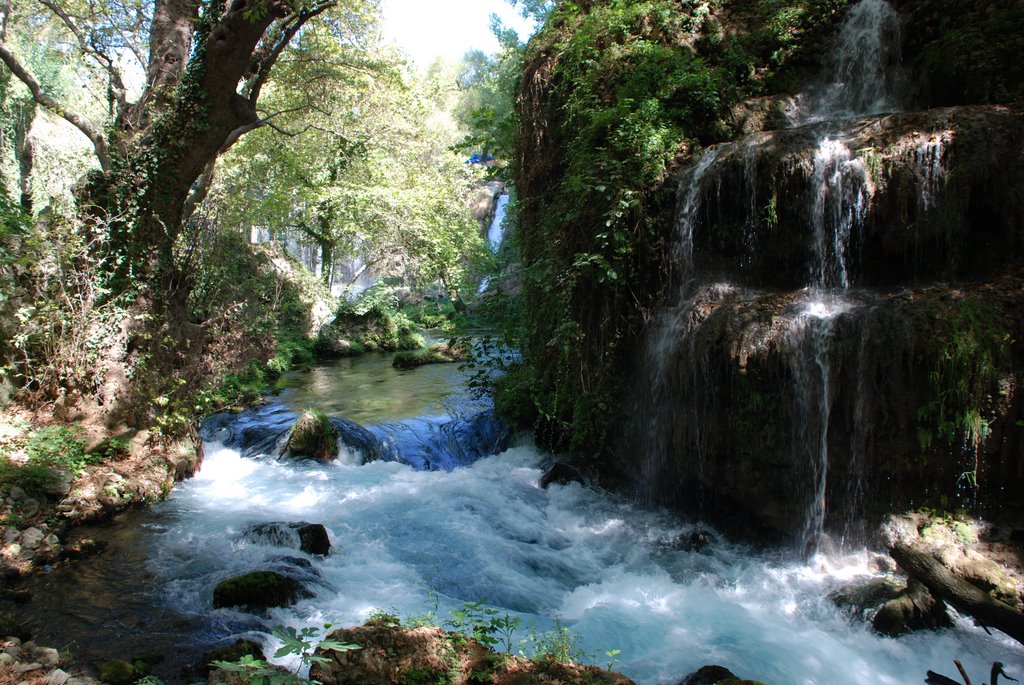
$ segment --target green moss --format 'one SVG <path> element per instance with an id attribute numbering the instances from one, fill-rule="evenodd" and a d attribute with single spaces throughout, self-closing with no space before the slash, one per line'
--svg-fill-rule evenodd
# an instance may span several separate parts
<path id="1" fill-rule="evenodd" d="M 943 312 L 944 330 L 939 330 L 935 339 L 934 366 L 929 376 L 933 399 L 918 411 L 921 448 L 925 451 L 936 436 L 951 444 L 964 440 L 975 450 L 989 433 L 989 421 L 986 417 L 987 404 L 995 389 L 1008 355 L 1010 334 L 1001 323 L 998 313 L 973 300 L 965 300 L 952 304 L 952 311 Z"/>
<path id="2" fill-rule="evenodd" d="M 111 685 L 130 685 L 140 678 L 143 674 L 130 662 L 122 660 L 112 660 L 103 663 L 100 667 L 100 680 Z"/>
<path id="3" fill-rule="evenodd" d="M 300 598 L 310 595 L 298 582 L 272 571 L 257 571 L 220 582 L 214 589 L 213 598 L 214 608 L 220 608 L 238 606 L 253 610 L 263 609 L 271 607 L 283 607 L 292 605 Z"/>
<path id="4" fill-rule="evenodd" d="M 291 457 L 306 457 L 326 462 L 334 459 L 337 453 L 339 436 L 337 430 L 324 412 L 314 409 L 308 409 L 301 415 L 292 429 L 287 442 L 286 454 Z"/>

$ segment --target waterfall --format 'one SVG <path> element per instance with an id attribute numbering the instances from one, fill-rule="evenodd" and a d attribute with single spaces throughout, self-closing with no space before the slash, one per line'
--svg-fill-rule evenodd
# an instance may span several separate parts
<path id="1" fill-rule="evenodd" d="M 847 289 L 850 284 L 847 262 L 847 256 L 852 232 L 862 220 L 873 192 L 870 177 L 862 160 L 851 157 L 851 152 L 843 141 L 825 136 L 814 153 L 814 170 L 812 185 L 814 191 L 812 219 L 815 241 L 816 262 L 812 267 L 812 285 L 825 289 Z"/>
<path id="2" fill-rule="evenodd" d="M 826 305 L 820 302 L 812 302 L 795 319 L 786 334 L 798 410 L 795 432 L 795 443 L 804 449 L 808 468 L 810 492 L 805 521 L 798 542 L 806 552 L 815 552 L 823 536 L 826 510 L 827 475 L 829 464 L 829 429 L 835 391 L 832 370 L 832 348 L 835 318 L 847 310 L 847 304 Z"/>
<path id="3" fill-rule="evenodd" d="M 945 178 L 945 169 L 943 163 L 943 155 L 950 133 L 945 132 L 940 135 L 927 137 L 914 149 L 914 169 L 919 185 L 921 203 L 926 211 L 931 210 L 936 204 L 938 195 Z"/>
<path id="4" fill-rule="evenodd" d="M 693 278 L 693 249 L 694 227 L 697 221 L 702 197 L 704 177 L 714 165 L 723 148 L 708 148 L 688 173 L 682 176 L 678 192 L 678 207 L 676 221 L 676 241 L 675 256 L 682 273 L 681 283 L 685 285 L 686 281 Z"/>
<path id="5" fill-rule="evenodd" d="M 509 194 L 504 193 L 499 196 L 495 209 L 494 217 L 488 230 L 487 237 L 490 247 L 493 252 L 497 252 L 501 246 L 504 235 L 504 222 L 508 205 L 510 198 Z"/>
<path id="6" fill-rule="evenodd" d="M 845 119 L 858 116 L 886 113 L 901 110 L 899 92 L 905 81 L 900 62 L 901 29 L 899 14 L 884 0 L 862 0 L 851 8 L 833 47 L 830 74 L 826 84 L 800 97 L 795 117 L 798 123 Z"/>
<path id="7" fill-rule="evenodd" d="M 829 483 L 830 447 L 847 449 L 848 478 L 860 478 L 860 456 L 868 440 L 844 442 L 837 435 L 830 439 L 837 397 L 843 393 L 836 351 L 848 346 L 842 335 L 862 335 L 839 321 L 856 322 L 861 313 L 849 293 L 857 278 L 857 251 L 877 190 L 878 167 L 871 167 L 873 149 L 851 144 L 864 125 L 851 119 L 899 110 L 901 84 L 899 15 L 883 0 L 863 0 L 848 11 L 833 48 L 827 83 L 803 95 L 788 130 L 750 134 L 739 140 L 710 147 L 679 179 L 674 242 L 667 257 L 678 271 L 676 294 L 651 318 L 637 372 L 637 440 L 642 456 L 637 472 L 639 496 L 647 502 L 670 501 L 705 515 L 706 488 L 721 487 L 709 460 L 733 458 L 723 452 L 730 443 L 729 423 L 742 420 L 755 431 L 758 421 L 788 422 L 789 430 L 775 430 L 790 455 L 770 468 L 788 469 L 796 480 L 789 496 L 802 511 L 802 524 L 789 531 L 800 548 L 812 552 L 820 546 L 829 520 L 828 493 L 845 485 Z M 707 284 L 697 274 L 713 274 L 717 265 L 698 263 L 699 246 L 724 240 L 741 272 L 758 262 L 757 249 L 782 250 L 763 234 L 776 231 L 784 220 L 790 233 L 807 230 L 804 287 L 775 311 L 757 303 L 782 295 L 745 289 L 727 280 Z M 946 136 L 930 136 L 908 151 L 924 210 L 934 206 L 944 179 L 942 160 Z M 772 378 L 789 404 L 787 410 L 772 408 L 763 397 L 746 400 L 727 397 L 753 373 Z M 790 153 L 796 161 L 784 169 L 802 184 L 799 193 L 778 189 L 770 155 Z M 844 429 L 868 430 L 870 399 L 857 402 L 854 417 L 842 417 Z M 856 504 L 860 486 L 854 482 L 842 495 Z M 781 360 L 779 369 L 764 366 L 772 355 Z M 863 350 L 851 353 L 860 365 L 869 355 Z M 695 492 L 672 491 L 683 484 L 696 484 Z M 729 188 L 743 189 L 744 199 L 739 202 Z M 775 209 L 784 203 L 788 213 L 780 218 Z M 717 508 L 729 508 L 718 492 Z M 842 369 L 843 379 L 860 370 Z"/>

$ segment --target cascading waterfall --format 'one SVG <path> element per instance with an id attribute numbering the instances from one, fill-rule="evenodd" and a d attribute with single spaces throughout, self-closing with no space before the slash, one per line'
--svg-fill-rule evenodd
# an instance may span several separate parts
<path id="1" fill-rule="evenodd" d="M 497 253 L 500 249 L 504 238 L 505 228 L 504 224 L 510 197 L 509 193 L 502 193 L 498 198 L 495 208 L 495 214 L 488 229 L 487 238 L 489 247 L 492 252 Z M 478 287 L 477 294 L 480 295 L 486 292 L 492 280 L 490 276 L 485 276 Z"/>
<path id="2" fill-rule="evenodd" d="M 509 194 L 504 193 L 499 196 L 495 209 L 495 213 L 487 234 L 488 242 L 492 251 L 497 252 L 501 246 L 504 235 L 504 223 L 508 205 L 510 200 Z"/>
<path id="3" fill-rule="evenodd" d="M 941 134 L 925 138 L 914 150 L 914 163 L 913 167 L 919 184 L 921 202 L 926 212 L 936 206 L 938 195 L 945 177 L 945 169 L 943 163 L 943 153 L 948 140 L 949 133 L 945 132 Z"/>
<path id="4" fill-rule="evenodd" d="M 691 171 L 683 175 L 678 189 L 678 205 L 676 225 L 675 261 L 680 265 L 681 273 L 680 283 L 685 284 L 694 277 L 693 249 L 694 227 L 698 218 L 704 187 L 704 180 L 707 173 L 714 165 L 723 147 L 714 147 L 706 150 Z"/>
<path id="5" fill-rule="evenodd" d="M 801 549 L 817 549 L 826 527 L 830 434 L 834 394 L 840 391 L 833 359 L 840 342 L 836 323 L 846 317 L 858 317 L 856 302 L 848 294 L 857 274 L 857 247 L 876 193 L 876 170 L 869 165 L 871 150 L 851 149 L 850 141 L 864 125 L 863 118 L 899 110 L 904 77 L 900 65 L 900 17 L 885 0 L 864 0 L 849 9 L 834 46 L 827 83 L 798 98 L 788 129 L 775 136 L 761 132 L 709 148 L 680 179 L 672 260 L 678 271 L 676 298 L 652 318 L 644 350 L 637 412 L 648 433 L 639 437 L 645 457 L 638 474 L 639 492 L 646 501 L 662 501 L 666 480 L 680 475 L 678 482 L 703 481 L 707 431 L 696 424 L 717 420 L 711 407 L 720 405 L 712 396 L 729 390 L 697 387 L 715 382 L 708 368 L 708 353 L 696 349 L 705 317 L 723 303 L 722 292 L 740 301 L 758 297 L 726 282 L 705 288 L 697 276 L 703 265 L 695 263 L 695 245 L 704 234 L 724 233 L 739 224 L 743 233 L 737 261 L 742 269 L 754 263 L 756 245 L 765 245 L 758 232 L 775 230 L 777 196 L 761 149 L 766 140 L 790 141 L 790 145 L 810 146 L 805 221 L 810 237 L 804 288 L 785 312 L 779 312 L 762 333 L 736 342 L 730 356 L 740 361 L 756 351 L 737 349 L 748 343 L 783 351 L 794 407 L 792 448 L 807 481 L 791 495 L 806 502 L 804 525 L 794 536 Z M 932 210 L 942 189 L 945 135 L 925 137 L 909 154 L 924 211 Z M 745 216 L 738 218 L 736 210 L 719 196 L 723 188 L 742 186 L 746 191 Z M 862 406 L 853 422 L 865 426 L 867 409 Z M 852 465 L 861 458 L 852 453 L 846 456 Z M 852 452 L 864 446 L 851 440 Z M 846 476 L 858 477 L 854 465 Z M 689 497 L 703 502 L 702 492 Z"/>
<path id="6" fill-rule="evenodd" d="M 794 117 L 794 123 L 798 124 L 822 121 L 831 121 L 860 116 L 893 112 L 901 109 L 899 95 L 905 80 L 900 63 L 901 26 L 899 14 L 884 0 L 862 0 L 851 8 L 832 52 L 832 67 L 829 81 L 819 88 L 799 98 L 800 103 Z"/>
<path id="7" fill-rule="evenodd" d="M 829 427 L 835 391 L 831 367 L 833 335 L 833 327 L 836 317 L 849 308 L 845 302 L 811 302 L 795 319 L 786 332 L 786 346 L 790 353 L 790 362 L 796 394 L 795 401 L 799 410 L 795 430 L 795 445 L 802 445 L 806 452 L 806 462 L 809 466 L 810 486 L 810 501 L 799 540 L 800 547 L 808 552 L 815 552 L 823 537 L 826 509 L 826 491 L 829 460 Z"/>
<path id="8" fill-rule="evenodd" d="M 816 259 L 813 270 L 811 283 L 819 289 L 835 291 L 847 289 L 851 283 L 847 263 L 851 237 L 864 216 L 872 193 L 870 178 L 862 160 L 853 157 L 844 141 L 825 136 L 815 152 L 812 185 L 816 192 L 813 203 L 812 224 L 814 230 Z"/>

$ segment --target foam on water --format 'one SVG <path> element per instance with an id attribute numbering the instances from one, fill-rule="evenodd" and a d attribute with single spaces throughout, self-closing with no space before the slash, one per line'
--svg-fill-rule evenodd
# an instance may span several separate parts
<path id="1" fill-rule="evenodd" d="M 324 559 L 309 557 L 314 569 L 305 575 L 316 595 L 291 609 L 274 611 L 264 625 L 356 624 L 376 607 L 407 617 L 435 610 L 440 621 L 463 603 L 482 600 L 523 620 L 522 640 L 532 624 L 538 632 L 554 629 L 556 616 L 582 635 L 580 647 L 604 665 L 606 651 L 618 649 L 616 668 L 642 683 L 672 683 L 706 663 L 722 663 L 739 674 L 778 683 L 891 684 L 922 681 L 925 671 L 947 667 L 954 655 L 979 674 L 995 659 L 1024 671 L 1024 650 L 999 635 L 991 637 L 969 626 L 893 640 L 876 637 L 862 623 L 850 621 L 825 598 L 842 580 L 867 575 L 866 555 L 793 562 L 752 554 L 719 538 L 703 551 L 686 551 L 674 542 L 698 529 L 663 512 L 644 510 L 616 497 L 575 484 L 539 489 L 541 452 L 522 446 L 449 473 L 416 471 L 402 464 L 378 462 L 364 466 L 281 463 L 243 459 L 233 450 L 210 445 L 202 472 L 160 506 L 161 523 L 149 537 L 152 571 L 165 583 L 164 600 L 186 612 L 209 613 L 212 587 L 222 579 L 301 553 L 250 542 L 241 533 L 254 523 L 307 520 L 326 524 L 336 550 Z M 230 626 L 234 611 L 218 609 Z"/>

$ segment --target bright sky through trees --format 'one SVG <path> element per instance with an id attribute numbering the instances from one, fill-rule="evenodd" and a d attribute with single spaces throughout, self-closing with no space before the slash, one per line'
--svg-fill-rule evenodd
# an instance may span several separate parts
<path id="1" fill-rule="evenodd" d="M 383 0 L 384 38 L 395 43 L 421 67 L 426 67 L 439 56 L 456 61 L 468 50 L 478 49 L 488 53 L 496 52 L 499 46 L 490 29 L 490 14 L 497 14 L 506 25 L 517 30 L 523 40 L 532 32 L 533 21 L 524 19 L 504 0 Z"/>

